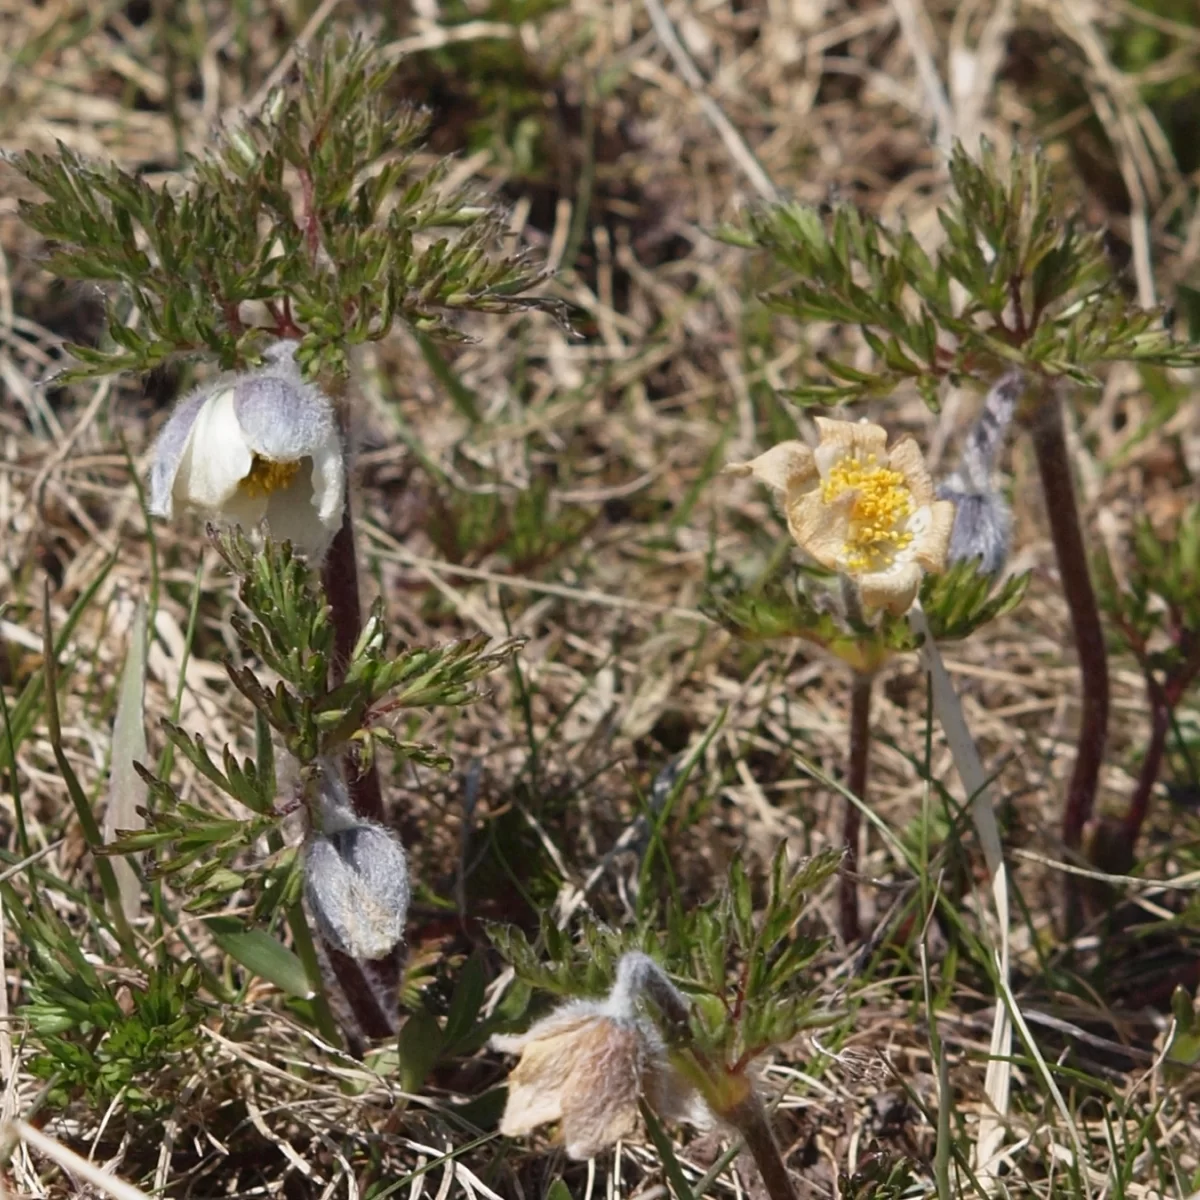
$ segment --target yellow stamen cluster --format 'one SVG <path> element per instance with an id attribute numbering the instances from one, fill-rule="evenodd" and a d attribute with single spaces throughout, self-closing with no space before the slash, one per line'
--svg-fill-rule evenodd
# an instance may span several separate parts
<path id="1" fill-rule="evenodd" d="M 300 469 L 301 461 L 280 462 L 274 461 L 255 455 L 249 472 L 240 482 L 240 488 L 245 495 L 251 498 L 258 498 L 269 495 L 289 485 Z"/>
<path id="2" fill-rule="evenodd" d="M 832 467 L 822 486 L 822 498 L 827 505 L 850 490 L 855 494 L 850 514 L 848 535 L 845 544 L 845 568 L 851 571 L 864 572 L 885 569 L 890 563 L 895 552 L 912 544 L 913 534 L 899 527 L 913 512 L 912 497 L 903 473 L 878 464 L 876 455 L 870 453 L 863 462 L 852 456 L 844 458 Z"/>

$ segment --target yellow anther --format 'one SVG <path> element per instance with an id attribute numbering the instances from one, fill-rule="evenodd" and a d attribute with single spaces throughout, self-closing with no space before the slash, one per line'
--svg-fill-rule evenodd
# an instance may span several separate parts
<path id="1" fill-rule="evenodd" d="M 846 457 L 832 467 L 822 486 L 822 498 L 828 505 L 847 492 L 853 492 L 854 496 L 849 515 L 849 529 L 844 549 L 846 568 L 855 572 L 885 569 L 895 553 L 911 544 L 914 536 L 902 526 L 914 510 L 911 493 L 903 473 L 877 465 L 876 455 L 868 454 L 864 462 L 855 457 Z"/>
<path id="2" fill-rule="evenodd" d="M 300 461 L 280 462 L 269 460 L 255 455 L 249 472 L 241 481 L 239 487 L 244 494 L 251 498 L 258 498 L 269 495 L 289 485 L 297 474 L 301 465 Z"/>

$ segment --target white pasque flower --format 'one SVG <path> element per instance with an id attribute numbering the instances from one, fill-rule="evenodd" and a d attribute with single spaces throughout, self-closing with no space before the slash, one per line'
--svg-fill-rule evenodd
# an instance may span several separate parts
<path id="1" fill-rule="evenodd" d="M 865 608 L 902 614 L 912 606 L 924 573 L 944 571 L 955 512 L 954 502 L 938 498 L 918 444 L 905 436 L 888 449 L 886 430 L 872 423 L 815 418 L 821 440 L 815 450 L 798 440 L 781 443 L 750 462 L 733 464 L 727 470 L 761 479 L 780 494 L 793 539 L 820 564 L 854 580 Z"/>
<path id="2" fill-rule="evenodd" d="M 181 400 L 157 440 L 150 480 L 150 512 L 170 519 L 177 508 L 197 510 L 220 523 L 252 529 L 265 521 L 273 538 L 291 541 L 295 549 L 317 559 L 322 556 L 342 522 L 345 481 L 343 448 L 332 403 L 319 388 L 303 380 L 293 358 L 295 343 L 284 342 L 270 348 L 265 366 L 204 385 Z"/>

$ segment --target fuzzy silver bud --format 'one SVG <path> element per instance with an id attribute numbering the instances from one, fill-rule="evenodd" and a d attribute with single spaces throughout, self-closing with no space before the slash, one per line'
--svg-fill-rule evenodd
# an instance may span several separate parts
<path id="1" fill-rule="evenodd" d="M 406 855 L 397 837 L 384 827 L 358 817 L 353 811 L 344 786 L 334 767 L 326 769 L 320 781 L 321 831 L 313 836 L 307 848 L 304 866 L 305 897 L 322 937 L 337 949 L 360 961 L 384 958 L 403 939 L 410 896 L 410 888 Z"/>
<path id="2" fill-rule="evenodd" d="M 938 497 L 954 501 L 956 508 L 948 555 L 948 563 L 978 559 L 982 573 L 995 576 L 1003 570 L 1009 550 L 1011 531 L 1011 514 L 1003 497 L 997 492 L 957 492 L 945 483 L 938 487 Z"/>
<path id="3" fill-rule="evenodd" d="M 1002 571 L 1007 559 L 1011 536 L 1011 512 L 1005 499 L 992 483 L 992 476 L 1024 385 L 1021 372 L 1011 371 L 1001 377 L 988 392 L 979 418 L 966 437 L 959 469 L 937 487 L 938 498 L 952 501 L 956 507 L 947 560 L 951 563 L 978 559 L 982 573 L 995 576 Z"/>

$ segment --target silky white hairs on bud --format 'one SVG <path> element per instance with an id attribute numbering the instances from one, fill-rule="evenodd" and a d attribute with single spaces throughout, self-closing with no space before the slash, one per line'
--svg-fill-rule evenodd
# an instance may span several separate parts
<path id="1" fill-rule="evenodd" d="M 305 897 L 323 938 L 332 946 L 360 961 L 385 958 L 403 938 L 410 897 L 410 887 L 406 855 L 397 837 L 384 827 L 356 816 L 337 766 L 327 761 L 322 763 L 318 795 L 322 830 L 312 837 L 305 854 Z"/>
<path id="2" fill-rule="evenodd" d="M 663 970 L 651 957 L 641 951 L 627 951 L 619 961 L 615 982 L 605 1002 L 606 1012 L 615 1019 L 632 1019 L 636 1012 L 636 1003 L 639 998 L 647 998 L 668 1022 L 678 1025 L 688 1023 L 689 1004 Z"/>
<path id="3" fill-rule="evenodd" d="M 948 562 L 979 560 L 982 573 L 998 576 L 1007 558 L 1011 534 L 1011 515 L 1007 502 L 992 482 L 995 466 L 1024 384 L 1020 372 L 1010 371 L 1000 378 L 987 394 L 981 415 L 965 440 L 960 468 L 940 484 L 937 490 L 939 498 L 954 501 L 956 510 L 948 555 Z"/>

